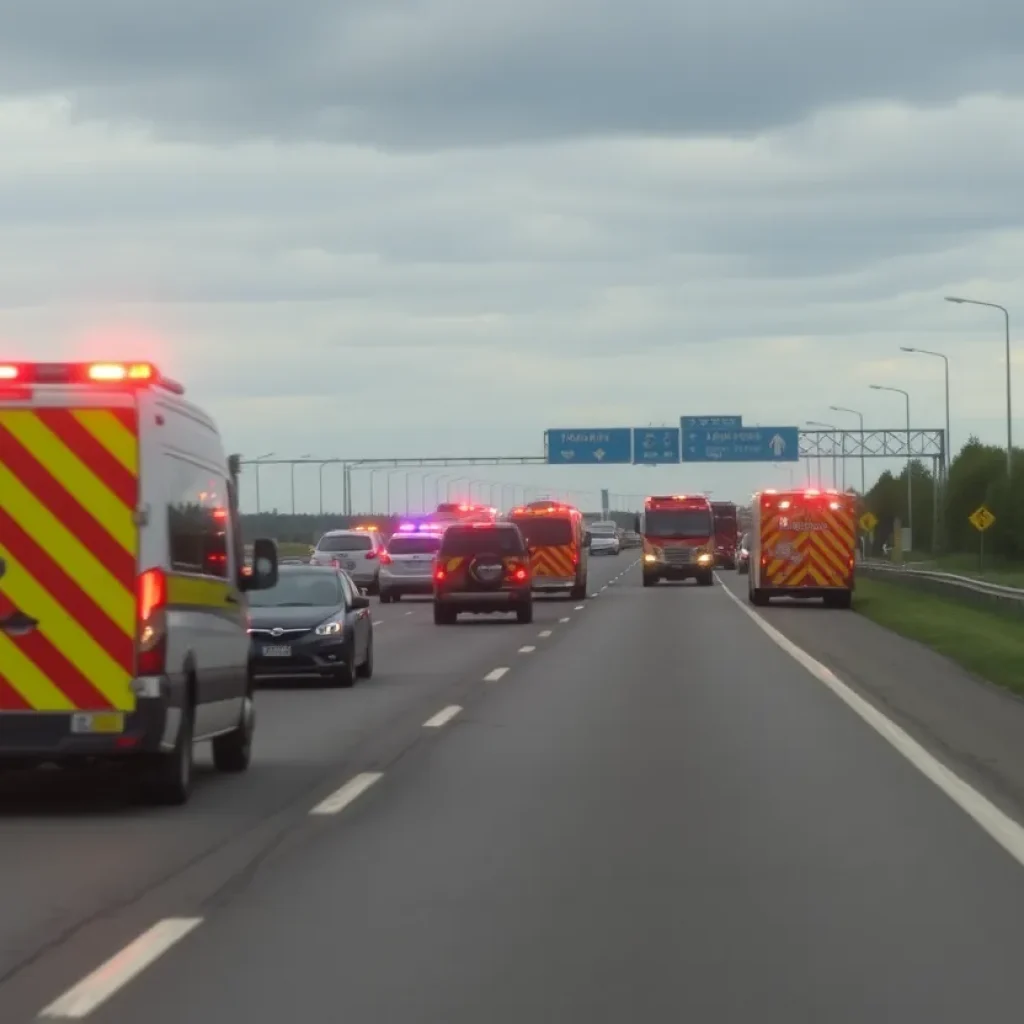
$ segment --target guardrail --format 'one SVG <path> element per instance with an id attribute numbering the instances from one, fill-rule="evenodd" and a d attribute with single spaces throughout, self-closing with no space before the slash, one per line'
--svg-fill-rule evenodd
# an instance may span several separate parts
<path id="1" fill-rule="evenodd" d="M 1011 587 L 976 578 L 934 570 L 923 569 L 872 561 L 863 561 L 858 564 L 857 571 L 860 575 L 885 581 L 991 609 L 995 608 L 1024 615 L 1024 588 Z"/>

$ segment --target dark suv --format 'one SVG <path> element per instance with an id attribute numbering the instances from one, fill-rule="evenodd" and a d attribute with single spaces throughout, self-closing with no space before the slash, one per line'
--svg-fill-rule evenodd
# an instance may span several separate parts
<path id="1" fill-rule="evenodd" d="M 533 615 L 529 553 L 517 526 L 510 523 L 453 524 L 446 530 L 436 557 L 434 573 L 434 619 L 436 624 L 453 624 L 460 612 L 475 613 L 515 612 L 519 623 L 532 623 Z"/>

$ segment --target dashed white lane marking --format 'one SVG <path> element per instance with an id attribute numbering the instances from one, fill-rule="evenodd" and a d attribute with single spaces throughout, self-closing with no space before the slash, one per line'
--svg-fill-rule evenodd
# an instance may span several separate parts
<path id="1" fill-rule="evenodd" d="M 452 705 L 446 707 L 423 723 L 423 726 L 429 728 L 440 728 L 462 711 L 461 706 L 456 705 Z"/>
<path id="2" fill-rule="evenodd" d="M 584 610 L 585 606 L 585 605 L 581 604 L 576 606 L 574 610 Z"/>
<path id="3" fill-rule="evenodd" d="M 57 1019 L 82 1019 L 109 999 L 155 961 L 202 923 L 203 918 L 168 918 L 160 921 L 138 937 L 100 967 L 40 1012 L 40 1018 Z"/>
<path id="4" fill-rule="evenodd" d="M 598 598 L 599 596 L 599 592 L 594 592 L 596 593 L 590 594 L 591 598 Z"/>
<path id="5" fill-rule="evenodd" d="M 559 623 L 563 624 L 568 622 L 570 621 L 570 617 L 566 616 L 559 619 Z"/>
<path id="6" fill-rule="evenodd" d="M 1019 863 L 1024 867 L 1024 829 L 920 745 L 902 729 L 849 687 L 829 669 L 767 622 L 761 615 L 751 609 L 724 584 L 722 590 L 771 640 L 831 691 L 955 803 Z"/>
<path id="7" fill-rule="evenodd" d="M 383 776 L 381 772 L 364 772 L 355 776 L 311 810 L 310 814 L 317 815 L 331 815 L 339 813 L 353 802 Z"/>
<path id="8" fill-rule="evenodd" d="M 541 638 L 551 637 L 553 630 L 544 630 L 537 635 Z"/>
<path id="9" fill-rule="evenodd" d="M 375 627 L 383 625 L 383 620 L 376 620 L 372 622 Z"/>
<path id="10" fill-rule="evenodd" d="M 493 670 L 484 676 L 484 682 L 495 682 L 501 679 L 508 671 L 508 667 L 500 667 Z"/>
<path id="11" fill-rule="evenodd" d="M 405 614 L 406 616 L 410 616 L 414 613 L 411 610 L 410 611 L 406 611 Z"/>
<path id="12" fill-rule="evenodd" d="M 536 650 L 536 646 L 523 646 L 519 648 L 519 653 L 523 654 L 527 653 L 531 653 Z"/>

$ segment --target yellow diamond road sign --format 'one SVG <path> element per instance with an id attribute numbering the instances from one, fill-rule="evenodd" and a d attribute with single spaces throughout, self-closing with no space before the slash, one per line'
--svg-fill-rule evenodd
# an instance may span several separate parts
<path id="1" fill-rule="evenodd" d="M 995 523 L 996 519 L 994 515 L 986 506 L 982 505 L 977 509 L 968 517 L 970 522 L 974 528 L 980 532 L 986 531 Z"/>
<path id="2" fill-rule="evenodd" d="M 867 510 L 860 518 L 859 522 L 861 527 L 865 532 L 869 533 L 873 532 L 878 523 L 877 517 L 871 512 Z"/>

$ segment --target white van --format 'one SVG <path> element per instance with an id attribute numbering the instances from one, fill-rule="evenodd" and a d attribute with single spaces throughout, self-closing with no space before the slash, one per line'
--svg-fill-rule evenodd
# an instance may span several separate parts
<path id="1" fill-rule="evenodd" d="M 151 803 L 183 804 L 191 791 L 194 742 L 212 740 L 214 762 L 222 771 L 243 772 L 250 763 L 254 723 L 245 591 L 274 587 L 277 576 L 276 542 L 257 539 L 251 568 L 244 565 L 237 496 L 238 456 L 226 457 L 214 420 L 184 398 L 184 389 L 147 363 L 0 363 L 0 768 L 115 758 L 129 761 Z"/>

